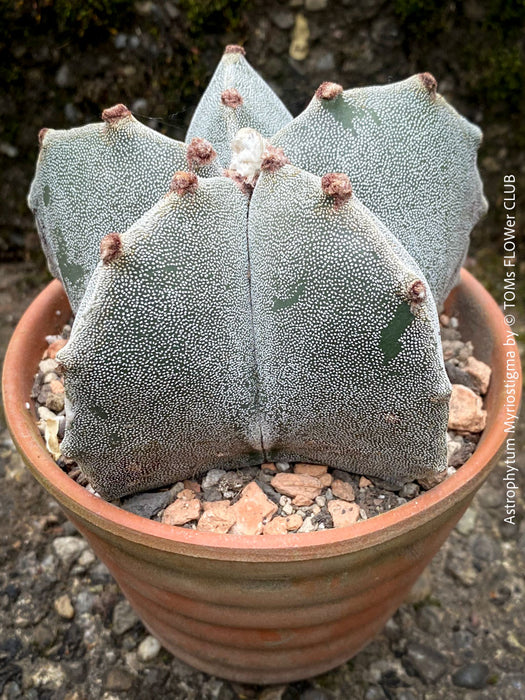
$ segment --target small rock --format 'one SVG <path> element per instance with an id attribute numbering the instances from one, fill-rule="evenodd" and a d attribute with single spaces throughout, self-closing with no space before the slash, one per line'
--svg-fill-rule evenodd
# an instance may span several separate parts
<path id="1" fill-rule="evenodd" d="M 207 532 L 216 532 L 226 534 L 235 523 L 236 517 L 235 513 L 228 500 L 220 500 L 222 501 L 208 502 L 203 503 L 204 511 L 197 524 L 197 530 Z"/>
<path id="2" fill-rule="evenodd" d="M 442 482 L 447 478 L 448 474 L 447 469 L 440 471 L 432 471 L 425 475 L 418 478 L 417 480 L 418 484 L 426 490 L 428 490 L 436 486 Z"/>
<path id="3" fill-rule="evenodd" d="M 445 566 L 445 572 L 461 583 L 466 587 L 470 587 L 477 581 L 478 574 L 470 562 L 458 554 L 458 556 L 452 551 L 447 558 Z"/>
<path id="4" fill-rule="evenodd" d="M 472 356 L 467 359 L 465 366 L 465 370 L 474 380 L 477 387 L 482 395 L 486 394 L 489 387 L 491 375 L 491 368 L 484 363 Z"/>
<path id="5" fill-rule="evenodd" d="M 58 362 L 54 359 L 49 358 L 44 360 L 40 361 L 39 366 L 39 371 L 44 375 L 50 372 L 56 372 L 58 366 Z"/>
<path id="6" fill-rule="evenodd" d="M 356 522 L 359 518 L 359 506 L 355 503 L 349 503 L 345 501 L 337 499 L 334 499 L 329 502 L 327 507 L 333 521 L 334 527 L 343 527 L 348 526 Z"/>
<path id="7" fill-rule="evenodd" d="M 256 483 L 252 481 L 246 485 L 242 491 L 240 499 L 231 507 L 234 511 L 236 521 L 231 530 L 231 534 L 244 535 L 254 535 L 262 533 L 265 522 L 275 514 L 277 510 L 277 505 L 268 499 L 262 490 Z"/>
<path id="8" fill-rule="evenodd" d="M 409 482 L 404 484 L 399 493 L 402 498 L 410 499 L 414 498 L 419 495 L 420 491 L 419 485 L 414 482 Z"/>
<path id="9" fill-rule="evenodd" d="M 131 607 L 127 600 L 121 600 L 114 606 L 112 617 L 112 630 L 116 635 L 120 636 L 131 629 L 139 620 L 139 619 Z"/>
<path id="10" fill-rule="evenodd" d="M 372 483 L 369 479 L 364 476 L 361 476 L 359 480 L 359 488 L 366 488 L 372 485 Z"/>
<path id="11" fill-rule="evenodd" d="M 407 661 L 421 679 L 426 683 L 434 683 L 446 673 L 447 661 L 445 656 L 431 647 L 423 644 L 413 642 L 408 644 L 407 648 L 406 657 Z"/>
<path id="12" fill-rule="evenodd" d="M 201 503 L 198 499 L 194 498 L 187 500 L 183 498 L 177 498 L 174 502 L 165 509 L 162 518 L 162 522 L 170 525 L 177 526 L 183 525 L 199 517 L 201 510 Z"/>
<path id="13" fill-rule="evenodd" d="M 293 531 L 298 530 L 302 526 L 303 522 L 303 518 L 298 514 L 291 514 L 286 517 L 286 526 L 288 531 Z"/>
<path id="14" fill-rule="evenodd" d="M 79 537 L 67 536 L 63 537 L 58 537 L 53 540 L 53 549 L 55 553 L 65 566 L 68 568 L 87 547 L 87 542 Z"/>
<path id="15" fill-rule="evenodd" d="M 193 491 L 195 495 L 195 493 L 200 493 L 201 491 L 201 485 L 197 482 L 193 480 L 184 480 L 183 484 L 184 484 L 185 489 Z"/>
<path id="16" fill-rule="evenodd" d="M 67 344 L 67 340 L 62 338 L 58 338 L 60 339 L 55 340 L 49 345 L 44 354 L 44 359 L 50 358 L 55 359 L 57 353 Z"/>
<path id="17" fill-rule="evenodd" d="M 463 369 L 457 365 L 455 360 L 451 360 L 445 363 L 445 368 L 451 384 L 461 384 L 475 391 L 476 386 L 474 378 Z"/>
<path id="18" fill-rule="evenodd" d="M 339 479 L 334 479 L 331 485 L 332 491 L 335 497 L 347 501 L 355 501 L 355 495 L 354 490 L 351 484 L 347 482 L 343 481 Z"/>
<path id="19" fill-rule="evenodd" d="M 452 676 L 452 680 L 455 686 L 478 690 L 482 689 L 486 687 L 490 672 L 488 667 L 486 664 L 479 662 L 468 664 L 458 669 Z"/>
<path id="20" fill-rule="evenodd" d="M 298 495 L 294 497 L 292 501 L 292 505 L 298 507 L 306 507 L 310 506 L 315 502 L 310 498 L 308 497 L 303 494 L 298 494 Z"/>
<path id="21" fill-rule="evenodd" d="M 286 9 L 278 9 L 271 14 L 271 18 L 275 25 L 281 29 L 286 30 L 290 29 L 293 27 L 295 19 L 294 14 L 290 11 Z"/>
<path id="22" fill-rule="evenodd" d="M 482 399 L 470 389 L 461 385 L 452 385 L 452 392 L 450 402 L 449 417 L 449 421 L 448 425 L 449 429 L 465 432 L 477 433 L 482 431 L 485 428 L 487 412 L 482 408 Z"/>
<path id="23" fill-rule="evenodd" d="M 307 474 L 311 476 L 318 477 L 322 475 L 327 473 L 328 469 L 327 465 L 320 465 L 304 463 L 297 463 L 294 468 L 294 473 L 299 474 Z"/>
<path id="24" fill-rule="evenodd" d="M 322 486 L 318 478 L 307 474 L 281 473 L 275 476 L 271 482 L 272 487 L 277 491 L 292 498 L 298 496 L 302 496 L 313 500 L 321 494 Z"/>
<path id="25" fill-rule="evenodd" d="M 458 522 L 455 528 L 459 533 L 465 536 L 471 533 L 474 529 L 477 517 L 477 513 L 474 507 L 469 507 L 461 518 Z"/>
<path id="26" fill-rule="evenodd" d="M 288 530 L 287 525 L 287 518 L 280 516 L 276 516 L 266 524 L 263 529 L 263 535 L 279 535 L 286 534 Z"/>
<path id="27" fill-rule="evenodd" d="M 226 471 L 221 469 L 210 469 L 204 477 L 201 483 L 202 489 L 207 489 L 215 486 L 219 483 L 220 479 L 226 475 Z"/>
<path id="28" fill-rule="evenodd" d="M 291 465 L 287 462 L 276 462 L 275 465 L 278 472 L 288 472 L 290 469 Z"/>
<path id="29" fill-rule="evenodd" d="M 142 641 L 139 645 L 138 650 L 138 656 L 140 660 L 146 663 L 152 660 L 157 657 L 161 649 L 161 643 L 154 637 L 148 634 Z"/>
<path id="30" fill-rule="evenodd" d="M 325 691 L 319 688 L 309 688 L 302 693 L 301 694 L 299 700 L 329 700 L 332 696 L 327 694 Z"/>
<path id="31" fill-rule="evenodd" d="M 159 512 L 168 506 L 174 498 L 169 490 L 155 493 L 142 493 L 131 497 L 124 500 L 121 507 L 127 511 L 146 518 L 153 518 Z"/>
<path id="32" fill-rule="evenodd" d="M 328 0 L 305 0 L 305 9 L 312 12 L 319 11 L 326 9 L 328 4 Z"/>
<path id="33" fill-rule="evenodd" d="M 261 489 L 269 499 L 273 501 L 274 503 L 279 504 L 280 502 L 281 495 L 271 487 L 272 486 L 268 483 L 259 479 L 256 479 L 255 482 Z"/>
<path id="34" fill-rule="evenodd" d="M 210 487 L 202 490 L 204 500 L 208 502 L 220 501 L 224 499 L 221 490 L 216 487 Z"/>
<path id="35" fill-rule="evenodd" d="M 432 594 L 432 579 L 429 568 L 426 568 L 419 577 L 405 600 L 406 603 L 415 605 L 422 602 Z"/>
<path id="36" fill-rule="evenodd" d="M 45 402 L 45 406 L 52 411 L 56 413 L 59 413 L 64 410 L 65 403 L 65 399 L 63 389 L 60 394 L 51 393 L 46 397 Z"/>
<path id="37" fill-rule="evenodd" d="M 307 516 L 298 530 L 298 532 L 302 533 L 306 533 L 315 531 L 316 529 L 315 523 L 313 521 L 312 516 Z"/>
<path id="38" fill-rule="evenodd" d="M 266 471 L 271 473 L 275 473 L 277 470 L 275 463 L 271 462 L 270 463 L 266 462 L 261 465 L 261 470 Z"/>
<path id="39" fill-rule="evenodd" d="M 186 501 L 193 500 L 195 497 L 195 491 L 192 491 L 194 490 L 188 488 L 184 488 L 182 491 L 178 492 L 177 497 L 177 499 L 186 500 Z"/>
<path id="40" fill-rule="evenodd" d="M 292 34 L 292 37 L 289 49 L 289 55 L 293 60 L 302 61 L 307 58 L 309 51 L 309 45 L 310 31 L 307 19 L 302 13 L 298 12 L 295 17 L 295 22 Z"/>
<path id="41" fill-rule="evenodd" d="M 53 604 L 55 610 L 59 616 L 65 619 L 71 619 L 75 616 L 75 611 L 68 595 L 64 594 L 55 600 Z"/>
<path id="42" fill-rule="evenodd" d="M 55 79 L 56 85 L 62 88 L 71 86 L 75 83 L 74 77 L 68 65 L 64 63 L 59 69 L 56 74 Z"/>
<path id="43" fill-rule="evenodd" d="M 124 668 L 117 666 L 110 669 L 106 677 L 105 686 L 106 690 L 121 691 L 129 691 L 133 686 L 135 681 L 133 675 Z"/>

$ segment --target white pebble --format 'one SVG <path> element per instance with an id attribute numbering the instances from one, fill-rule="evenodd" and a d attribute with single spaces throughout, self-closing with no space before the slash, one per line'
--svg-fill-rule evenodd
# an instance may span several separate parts
<path id="1" fill-rule="evenodd" d="M 161 643 L 154 637 L 148 634 L 143 640 L 140 644 L 138 648 L 138 655 L 141 661 L 148 662 L 154 659 L 159 653 L 161 649 Z"/>

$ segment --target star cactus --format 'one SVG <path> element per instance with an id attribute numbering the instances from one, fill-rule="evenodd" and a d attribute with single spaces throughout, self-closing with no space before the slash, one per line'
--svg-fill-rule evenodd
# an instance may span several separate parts
<path id="1" fill-rule="evenodd" d="M 42 130 L 37 170 L 29 197 L 51 270 L 63 283 L 76 316 L 69 344 L 58 354 L 65 371 L 66 429 L 61 451 L 78 462 L 97 490 L 108 499 L 167 484 L 219 467 L 229 469 L 275 460 L 322 463 L 348 471 L 400 482 L 445 468 L 449 386 L 441 354 L 437 309 L 455 283 L 467 249 L 470 230 L 486 209 L 475 161 L 481 132 L 454 111 L 438 93 L 431 74 L 420 74 L 396 84 L 345 91 L 335 83 L 322 83 L 306 110 L 295 119 L 247 61 L 242 47 L 228 47 L 192 119 L 185 145 L 143 126 L 122 104 L 103 111 L 103 122 L 67 131 Z"/>

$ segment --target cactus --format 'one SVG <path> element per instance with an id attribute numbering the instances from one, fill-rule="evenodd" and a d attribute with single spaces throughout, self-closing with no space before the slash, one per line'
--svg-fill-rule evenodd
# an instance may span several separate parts
<path id="1" fill-rule="evenodd" d="M 446 468 L 446 434 L 450 388 L 441 353 L 437 305 L 453 282 L 465 253 L 469 230 L 485 206 L 475 160 L 480 133 L 438 97 L 428 73 L 394 85 L 345 92 L 335 83 L 323 83 L 307 110 L 294 120 L 247 62 L 241 48 L 229 46 L 193 118 L 186 147 L 141 126 L 122 106 L 109 111 L 115 119 L 65 132 L 46 132 L 30 197 L 51 269 L 62 280 L 77 313 L 70 340 L 57 356 L 65 369 L 66 429 L 61 452 L 77 461 L 94 486 L 104 497 L 113 498 L 197 476 L 217 467 L 229 469 L 275 460 L 323 463 L 352 472 L 399 482 Z"/>

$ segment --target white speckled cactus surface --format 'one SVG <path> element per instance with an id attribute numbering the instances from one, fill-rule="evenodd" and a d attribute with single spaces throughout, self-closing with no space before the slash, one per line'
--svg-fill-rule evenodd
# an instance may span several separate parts
<path id="1" fill-rule="evenodd" d="M 456 113 L 437 92 L 433 76 L 424 73 L 395 84 L 344 91 L 336 83 L 323 83 L 304 112 L 294 119 L 246 60 L 241 47 L 229 46 L 192 119 L 185 145 L 141 125 L 122 104 L 104 111 L 103 122 L 65 131 L 41 130 L 38 167 L 29 197 L 51 271 L 63 282 L 76 317 L 69 343 L 57 356 L 65 369 L 66 431 L 61 447 L 63 454 L 77 461 L 97 491 L 109 499 L 161 486 L 220 467 L 228 469 L 277 460 L 319 463 L 391 481 L 405 481 L 445 467 L 449 387 L 441 353 L 437 307 L 456 283 L 472 228 L 486 208 L 475 160 L 481 131 Z"/>

